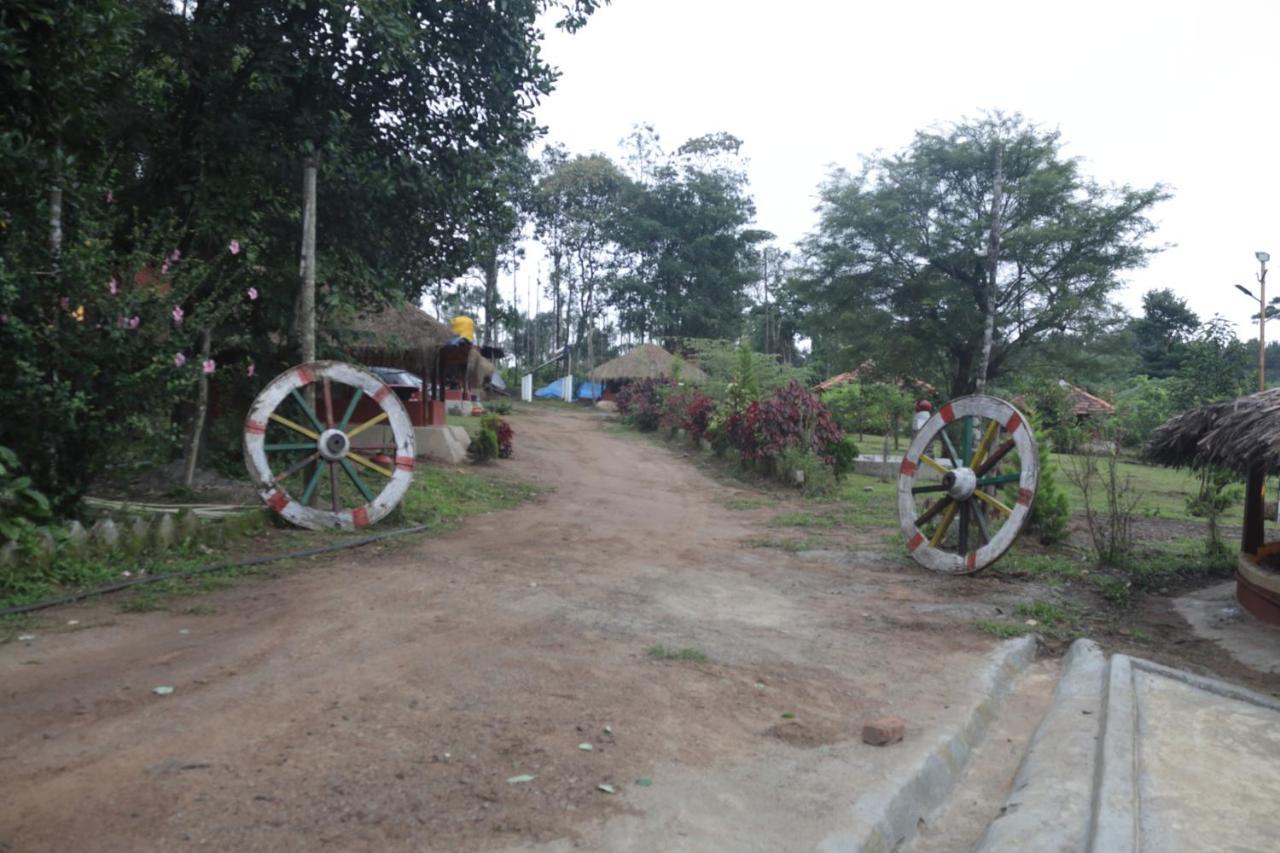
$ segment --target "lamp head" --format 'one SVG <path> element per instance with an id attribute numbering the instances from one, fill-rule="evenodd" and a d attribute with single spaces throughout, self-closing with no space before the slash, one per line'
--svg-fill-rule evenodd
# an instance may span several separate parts
<path id="1" fill-rule="evenodd" d="M 1261 264 L 1265 264 L 1270 261 L 1270 256 L 1268 252 L 1264 251 L 1258 251 L 1254 253 L 1256 258 Z"/>

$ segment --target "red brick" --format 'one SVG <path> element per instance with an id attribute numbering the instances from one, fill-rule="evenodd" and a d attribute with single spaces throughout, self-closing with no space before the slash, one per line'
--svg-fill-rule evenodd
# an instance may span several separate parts
<path id="1" fill-rule="evenodd" d="M 906 724 L 902 719 L 894 716 L 887 716 L 872 721 L 865 724 L 862 731 L 862 739 L 864 743 L 879 746 L 883 746 L 901 741 L 904 737 Z"/>

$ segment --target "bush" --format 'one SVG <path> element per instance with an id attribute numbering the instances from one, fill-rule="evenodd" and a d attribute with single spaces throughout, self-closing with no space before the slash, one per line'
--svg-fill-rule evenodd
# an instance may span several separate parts
<path id="1" fill-rule="evenodd" d="M 30 537 L 36 530 L 39 524 L 48 521 L 50 517 L 50 504 L 46 497 L 32 486 L 31 478 L 21 474 L 18 456 L 7 447 L 0 446 L 0 538 L 19 542 Z"/>
<path id="2" fill-rule="evenodd" d="M 684 429 L 694 441 L 699 440 L 706 435 L 715 407 L 714 399 L 697 388 L 679 388 L 673 387 L 668 389 L 662 400 L 661 426 L 672 430 Z"/>
<path id="3" fill-rule="evenodd" d="M 514 432 L 507 422 L 494 414 L 482 416 L 480 423 L 481 429 L 468 448 L 468 452 L 474 461 L 481 462 L 499 458 L 510 458 L 513 450 L 512 443 Z"/>
<path id="4" fill-rule="evenodd" d="M 1057 481 L 1058 467 L 1047 447 L 1042 443 L 1041 465 L 1035 498 L 1031 505 L 1028 520 L 1028 530 L 1037 535 L 1041 544 L 1050 545 L 1065 541 L 1069 534 L 1070 509 L 1068 496 Z M 1016 501 L 1016 487 L 1012 498 Z"/>
<path id="5" fill-rule="evenodd" d="M 627 422 L 643 432 L 651 432 L 657 430 L 661 422 L 663 414 L 662 402 L 663 392 L 670 384 L 669 380 L 661 379 L 640 379 L 625 384 L 619 391 L 615 401 L 619 411 Z"/>
<path id="6" fill-rule="evenodd" d="M 828 495 L 834 493 L 837 483 L 837 478 L 834 473 L 832 467 L 813 453 L 793 446 L 784 452 L 779 462 L 779 475 L 789 484 L 796 484 L 805 495 Z M 797 484 L 793 483 L 796 470 L 802 472 L 802 481 Z"/>
<path id="7" fill-rule="evenodd" d="M 833 460 L 832 467 L 833 474 L 838 481 L 854 470 L 856 461 L 859 454 L 859 448 L 851 437 L 847 436 L 832 446 L 830 454 Z"/>
<path id="8" fill-rule="evenodd" d="M 820 400 L 795 380 L 778 389 L 759 408 L 758 417 L 754 425 L 755 435 L 753 454 L 756 459 L 766 458 L 777 459 L 789 448 L 796 447 L 816 455 L 827 465 L 834 465 L 833 449 L 845 436 L 835 423 L 830 412 Z"/>

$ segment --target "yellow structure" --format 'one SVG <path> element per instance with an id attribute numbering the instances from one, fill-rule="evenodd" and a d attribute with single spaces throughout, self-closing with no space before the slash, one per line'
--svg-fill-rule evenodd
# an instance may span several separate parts
<path id="1" fill-rule="evenodd" d="M 460 337 L 464 338 L 473 343 L 475 342 L 475 324 L 473 319 L 469 317 L 460 315 L 452 319 L 451 324 L 451 329 L 454 335 Z"/>

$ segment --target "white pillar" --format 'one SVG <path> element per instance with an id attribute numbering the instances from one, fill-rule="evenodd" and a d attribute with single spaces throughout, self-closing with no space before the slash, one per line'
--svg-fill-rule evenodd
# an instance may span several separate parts
<path id="1" fill-rule="evenodd" d="M 532 402 L 533 398 L 533 374 L 526 374 L 522 377 L 521 384 L 521 399 L 525 402 Z"/>

